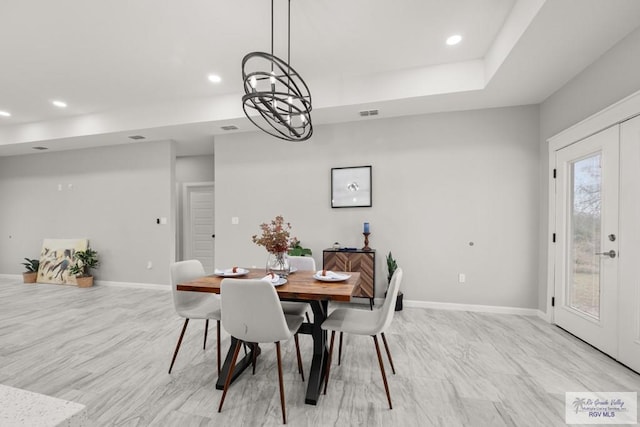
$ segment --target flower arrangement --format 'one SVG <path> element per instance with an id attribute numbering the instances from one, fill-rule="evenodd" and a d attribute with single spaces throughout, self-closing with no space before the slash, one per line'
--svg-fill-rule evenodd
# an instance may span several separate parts
<path id="1" fill-rule="evenodd" d="M 280 253 L 287 252 L 290 246 L 295 246 L 298 241 L 296 237 L 290 238 L 291 223 L 285 222 L 282 215 L 278 215 L 269 223 L 262 223 L 260 227 L 262 231 L 262 236 L 254 235 L 252 237 L 252 241 L 260 246 L 264 246 L 267 251 L 271 253 Z"/>

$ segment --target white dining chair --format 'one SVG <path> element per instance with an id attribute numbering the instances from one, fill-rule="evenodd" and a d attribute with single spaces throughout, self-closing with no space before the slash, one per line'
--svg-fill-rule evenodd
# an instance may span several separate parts
<path id="1" fill-rule="evenodd" d="M 393 318 L 396 300 L 403 274 L 402 269 L 398 267 L 391 279 L 385 300 L 381 308 L 372 311 L 366 310 L 343 308 L 339 308 L 333 311 L 321 325 L 322 330 L 331 331 L 331 337 L 328 361 L 326 367 L 324 394 L 326 394 L 329 378 L 335 335 L 335 331 L 360 335 L 369 335 L 373 337 L 381 373 L 390 409 L 392 409 L 390 394 L 383 362 L 377 337 L 379 333 L 382 337 L 388 358 L 395 375 L 395 370 L 384 332 L 389 326 Z"/>
<path id="2" fill-rule="evenodd" d="M 305 315 L 310 324 L 310 319 L 308 313 L 310 307 L 309 303 L 289 301 L 281 301 L 282 307 L 285 314 L 301 316 Z M 314 258 L 306 256 L 288 256 L 289 263 L 290 267 L 294 267 L 299 271 L 316 271 L 316 266 Z"/>
<path id="3" fill-rule="evenodd" d="M 209 322 L 210 319 L 217 321 L 217 364 L 218 374 L 220 374 L 221 368 L 220 341 L 220 322 L 221 318 L 220 305 L 220 299 L 217 295 L 206 293 L 197 292 L 179 291 L 176 289 L 178 284 L 190 281 L 207 275 L 200 261 L 196 260 L 187 260 L 173 263 L 170 267 L 172 293 L 174 305 L 177 314 L 185 319 L 181 333 L 175 349 L 169 370 L 169 375 L 172 370 L 190 319 L 205 319 L 204 340 L 203 349 L 206 349 L 206 345 Z"/>
<path id="4" fill-rule="evenodd" d="M 237 279 L 223 279 L 221 285 L 222 327 L 237 340 L 229 370 L 226 379 L 218 410 L 221 411 L 231 380 L 242 342 L 253 345 L 263 343 L 275 343 L 276 347 L 279 385 L 283 423 L 286 424 L 286 410 L 284 396 L 284 388 L 282 370 L 280 341 L 284 341 L 294 337 L 299 371 L 302 374 L 302 365 L 297 335 L 298 331 L 304 320 L 302 316 L 285 315 L 282 310 L 276 290 L 271 283 L 261 280 Z"/>

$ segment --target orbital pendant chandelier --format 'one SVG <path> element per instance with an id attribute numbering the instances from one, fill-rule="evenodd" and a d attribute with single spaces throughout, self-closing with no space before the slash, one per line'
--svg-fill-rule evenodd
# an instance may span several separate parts
<path id="1" fill-rule="evenodd" d="M 304 141 L 310 138 L 313 132 L 310 113 L 312 109 L 310 91 L 302 78 L 290 65 L 290 0 L 288 0 L 288 28 L 287 37 L 288 43 L 287 62 L 273 55 L 274 13 L 273 0 L 271 0 L 271 53 L 259 52 L 251 52 L 244 57 L 242 63 L 242 71 L 244 90 L 245 94 L 242 98 L 244 113 L 251 122 L 263 131 L 278 138 L 289 141 Z"/>

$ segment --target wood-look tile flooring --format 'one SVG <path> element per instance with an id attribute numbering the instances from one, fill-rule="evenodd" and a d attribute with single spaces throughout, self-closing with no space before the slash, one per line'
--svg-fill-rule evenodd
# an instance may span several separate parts
<path id="1" fill-rule="evenodd" d="M 79 288 L 44 284 L 28 285 L 0 279 L 0 383 L 85 404 L 92 426 L 242 426 L 281 425 L 274 346 L 263 346 L 255 377 L 247 371 L 231 388 L 221 415 L 216 412 L 221 392 L 216 389 L 215 322 L 211 327 L 207 349 L 202 349 L 204 320 L 191 322 L 171 376 L 166 371 L 183 321 L 174 313 L 170 292 L 116 287 Z M 640 391 L 640 376 L 563 331 L 534 317 L 406 308 L 397 314 L 387 335 L 398 374 L 388 376 L 394 409 L 388 409 L 371 337 L 345 336 L 345 351 L 341 367 L 334 364 L 328 394 L 321 397 L 316 407 L 304 404 L 305 383 L 301 382 L 297 370 L 293 341 L 283 344 L 283 363 L 288 420 L 290 426 L 564 426 L 564 391 Z M 308 361 L 312 351 L 310 336 L 300 336 L 303 360 Z M 223 332 L 223 352 L 228 348 L 229 336 Z"/>

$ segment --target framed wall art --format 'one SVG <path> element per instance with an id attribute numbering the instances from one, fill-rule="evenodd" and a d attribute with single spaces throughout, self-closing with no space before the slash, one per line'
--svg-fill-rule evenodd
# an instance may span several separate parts
<path id="1" fill-rule="evenodd" d="M 355 167 L 331 168 L 331 204 L 332 208 L 362 207 L 372 207 L 372 166 L 359 166 Z"/>

